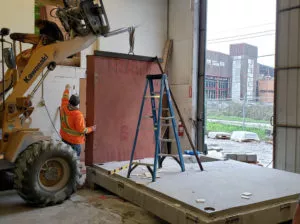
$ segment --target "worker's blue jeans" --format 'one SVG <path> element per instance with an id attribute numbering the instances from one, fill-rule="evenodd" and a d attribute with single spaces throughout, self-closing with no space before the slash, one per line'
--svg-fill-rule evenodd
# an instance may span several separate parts
<path id="1" fill-rule="evenodd" d="M 64 140 L 63 141 L 63 142 L 71 146 L 72 148 L 76 153 L 78 157 L 80 157 L 81 151 L 81 145 L 79 144 L 72 144 Z"/>

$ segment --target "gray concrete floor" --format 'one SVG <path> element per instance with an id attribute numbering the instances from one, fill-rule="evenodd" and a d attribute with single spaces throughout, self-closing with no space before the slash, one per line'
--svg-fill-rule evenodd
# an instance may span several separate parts
<path id="1" fill-rule="evenodd" d="M 60 205 L 43 208 L 34 208 L 27 205 L 18 195 L 15 191 L 0 192 L 0 223 L 3 224 L 19 223 L 26 224 L 44 224 L 48 223 L 55 224 L 91 224 L 137 224 L 158 224 L 165 223 L 144 210 L 129 203 L 124 201 L 116 196 L 108 194 L 107 192 L 101 191 L 92 191 L 84 189 L 80 191 L 69 200 Z"/>
<path id="2" fill-rule="evenodd" d="M 271 205 L 276 202 L 281 203 L 285 203 L 288 197 L 295 201 L 299 197 L 300 191 L 300 175 L 279 170 L 264 168 L 260 166 L 239 162 L 233 160 L 209 162 L 203 162 L 204 171 L 201 172 L 197 163 L 185 163 L 186 172 L 181 172 L 180 167 L 174 159 L 170 158 L 166 158 L 161 169 L 157 173 L 160 177 L 153 183 L 151 177 L 147 177 L 148 170 L 142 166 L 138 167 L 131 173 L 130 184 L 136 185 L 136 189 L 140 185 L 146 186 L 146 189 L 153 190 L 175 199 L 179 202 L 182 202 L 208 214 L 212 212 L 205 211 L 207 207 L 215 209 L 214 213 L 231 210 L 231 212 L 246 208 L 255 204 L 265 204 Z M 127 162 L 111 162 L 100 165 L 96 165 L 105 173 L 129 163 Z M 118 181 L 126 180 L 128 182 L 126 178 L 128 170 L 124 169 L 115 175 Z M 140 163 L 153 164 L 153 159 L 142 159 Z M 251 197 L 246 199 L 241 196 L 246 192 L 251 192 Z M 140 196 L 141 194 L 138 190 L 135 196 L 132 192 L 129 198 L 134 198 Z M 101 181 L 109 186 L 108 180 L 100 180 L 97 184 L 101 185 Z M 204 199 L 205 203 L 198 203 L 196 199 Z M 146 194 L 151 191 L 145 190 Z M 156 207 L 155 203 L 152 207 Z"/>

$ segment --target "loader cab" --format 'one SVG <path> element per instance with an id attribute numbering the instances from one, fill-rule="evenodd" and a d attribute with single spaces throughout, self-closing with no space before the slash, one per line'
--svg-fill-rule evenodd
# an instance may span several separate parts
<path id="1" fill-rule="evenodd" d="M 35 26 L 40 29 L 40 35 L 44 35 L 48 37 L 50 40 L 54 42 L 59 41 L 64 41 L 65 39 L 63 35 L 61 30 L 56 23 L 50 21 L 44 20 L 38 20 L 35 22 Z"/>
<path id="2" fill-rule="evenodd" d="M 16 67 L 16 62 L 14 52 L 12 47 L 8 48 L 4 48 L 3 52 L 4 56 L 4 60 L 6 65 L 9 69 L 15 69 Z"/>

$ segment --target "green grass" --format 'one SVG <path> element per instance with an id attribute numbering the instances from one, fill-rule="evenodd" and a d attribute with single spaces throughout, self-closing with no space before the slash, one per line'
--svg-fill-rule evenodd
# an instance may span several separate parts
<path id="1" fill-rule="evenodd" d="M 231 133 L 234 131 L 244 131 L 253 132 L 257 134 L 261 140 L 265 140 L 266 138 L 265 131 L 264 129 L 254 128 L 245 127 L 245 128 L 237 126 L 232 125 L 228 125 L 212 122 L 207 122 L 207 124 L 206 128 L 207 132 L 227 132 Z"/>
<path id="2" fill-rule="evenodd" d="M 233 121 L 241 121 L 242 123 L 243 119 L 242 117 L 231 116 L 217 115 L 207 115 L 207 118 L 210 119 L 222 120 Z M 269 122 L 270 121 L 261 120 L 257 120 L 249 118 L 246 118 L 245 120 L 246 122 L 259 123 L 264 123 L 268 124 Z"/>

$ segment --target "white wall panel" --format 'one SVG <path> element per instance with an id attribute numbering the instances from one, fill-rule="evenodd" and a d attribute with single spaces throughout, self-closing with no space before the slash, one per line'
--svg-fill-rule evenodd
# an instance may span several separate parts
<path id="1" fill-rule="evenodd" d="M 0 28 L 6 27 L 10 28 L 11 32 L 29 33 L 33 33 L 34 31 L 34 0 L 11 0 L 5 1 L 1 0 L 0 15 Z"/>
<path id="2" fill-rule="evenodd" d="M 135 34 L 135 55 L 156 56 L 162 56 L 162 50 L 167 39 L 167 13 L 168 7 L 167 0 L 104 0 L 104 3 L 111 27 L 112 30 L 130 26 L 137 25 L 138 27 Z M 104 51 L 110 51 L 122 53 L 128 53 L 129 49 L 128 32 L 120 35 L 108 38 L 100 38 L 100 49 Z"/>
<path id="3" fill-rule="evenodd" d="M 193 54 L 193 42 L 194 32 L 193 28 L 194 12 L 191 6 L 191 1 L 187 0 L 170 0 L 169 7 L 169 38 L 173 40 L 174 49 L 173 54 L 171 58 L 170 65 L 170 78 L 171 84 L 177 85 L 180 84 L 191 85 L 192 83 Z"/>
<path id="4" fill-rule="evenodd" d="M 297 141 L 296 134 L 296 129 L 291 129 L 289 128 L 285 131 L 287 131 L 286 138 L 286 156 L 285 163 L 286 161 L 285 170 L 292 172 L 294 172 L 296 167 L 295 154 L 296 156 L 296 145 Z"/>
<path id="5" fill-rule="evenodd" d="M 300 140 L 300 130 L 297 130 L 296 136 L 297 140 L 296 145 L 295 161 L 300 161 L 300 152 L 299 148 Z M 300 162 L 296 162 L 296 166 L 295 170 L 296 169 L 295 171 L 298 173 L 300 173 Z"/>
<path id="6" fill-rule="evenodd" d="M 274 164 L 275 162 L 275 168 L 283 170 L 285 170 L 286 160 L 285 162 L 286 156 L 286 129 L 284 128 L 277 128 L 276 133 L 276 137 L 275 154 L 275 159 Z"/>
<path id="7" fill-rule="evenodd" d="M 165 42 L 167 40 L 168 20 L 168 1 L 166 0 L 103 0 L 104 4 L 112 31 L 120 28 L 132 26 L 137 26 L 135 33 L 135 47 L 134 51 L 135 55 L 141 55 L 154 57 L 157 56 L 161 57 Z M 108 38 L 100 37 L 96 44 L 83 51 L 81 59 L 82 60 L 81 67 L 86 69 L 86 55 L 92 54 L 94 50 L 108 51 L 111 52 L 123 53 L 127 54 L 129 51 L 129 36 L 127 32 L 122 34 L 114 36 Z"/>
<path id="8" fill-rule="evenodd" d="M 275 127 L 275 168 L 300 173 L 300 89 L 300 23 L 300 0 L 277 0 L 277 28 L 276 65 L 276 84 Z"/>
<path id="9" fill-rule="evenodd" d="M 193 46 L 194 36 L 194 32 L 198 32 L 198 30 L 194 30 L 194 11 L 192 2 L 195 0 L 169 0 L 169 38 L 173 40 L 173 53 L 170 59 L 169 68 L 169 78 L 172 91 L 183 116 L 189 132 L 192 130 L 192 124 L 190 120 L 192 117 L 192 97 L 190 93 L 192 87 L 193 77 L 193 56 L 194 50 Z M 182 149 L 192 149 L 187 139 L 186 135 L 181 137 Z"/>

